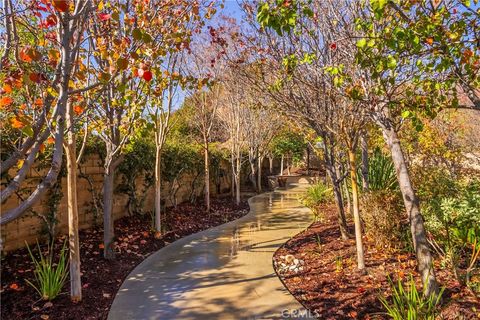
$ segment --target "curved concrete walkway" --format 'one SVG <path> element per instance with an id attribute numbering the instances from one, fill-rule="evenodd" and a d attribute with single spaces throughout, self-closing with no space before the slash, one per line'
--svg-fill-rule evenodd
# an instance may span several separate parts
<path id="1" fill-rule="evenodd" d="M 181 239 L 156 252 L 135 268 L 122 285 L 112 305 L 108 318 L 112 320 L 129 319 L 203 319 L 208 320 L 223 319 L 274 319 L 293 318 L 297 314 L 305 315 L 306 311 L 284 287 L 273 270 L 272 257 L 276 250 L 291 237 L 306 228 L 311 222 L 310 210 L 304 207 L 298 202 L 298 198 L 304 191 L 307 185 L 300 184 L 287 189 L 259 195 L 249 200 L 251 210 L 249 214 L 237 220 Z"/>

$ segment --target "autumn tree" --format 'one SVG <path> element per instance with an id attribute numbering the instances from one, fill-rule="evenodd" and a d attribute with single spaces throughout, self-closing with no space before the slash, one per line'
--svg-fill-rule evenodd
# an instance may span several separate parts
<path id="1" fill-rule="evenodd" d="M 277 132 L 281 127 L 283 123 L 282 118 L 277 112 L 268 106 L 262 106 L 252 102 L 252 103 L 249 107 L 249 111 L 246 115 L 245 123 L 246 125 L 246 142 L 248 150 L 248 159 L 250 166 L 250 177 L 252 184 L 259 194 L 262 190 L 262 168 L 263 162 L 269 151 L 270 144 L 275 137 Z"/>
<path id="2" fill-rule="evenodd" d="M 210 211 L 210 143 L 212 139 L 212 134 L 218 121 L 217 113 L 223 93 L 222 82 L 224 73 L 228 67 L 227 61 L 224 59 L 225 47 L 225 40 L 214 27 L 209 26 L 208 30 L 208 34 L 203 34 L 195 38 L 191 46 L 192 50 L 187 58 L 187 66 L 189 74 L 196 79 L 196 83 L 191 83 L 188 88 L 189 96 L 186 102 L 191 113 L 190 124 L 203 148 L 204 158 L 204 201 L 207 213 Z"/>
<path id="3" fill-rule="evenodd" d="M 325 70 L 335 53 L 335 45 L 327 40 L 323 41 L 317 41 L 321 34 L 321 30 L 318 25 L 313 25 L 307 17 L 301 22 L 306 24 L 302 37 L 294 33 L 284 33 L 280 30 L 280 34 L 267 28 L 259 28 L 254 17 L 255 11 L 247 4 L 245 8 L 251 17 L 251 24 L 256 33 L 254 47 L 258 53 L 255 60 L 259 67 L 260 71 L 250 78 L 259 92 L 268 94 L 270 98 L 281 111 L 300 125 L 306 125 L 313 129 L 322 141 L 321 148 L 326 169 L 332 185 L 337 206 L 339 226 L 343 238 L 349 238 L 344 210 L 341 184 L 345 177 L 339 170 L 340 163 L 337 158 L 338 144 L 334 131 L 328 128 L 336 124 L 334 100 L 331 99 L 332 93 L 331 79 Z M 263 17 L 273 23 L 277 21 L 266 13 Z M 260 8 L 258 19 L 262 19 Z"/>
<path id="4" fill-rule="evenodd" d="M 225 94 L 218 111 L 218 115 L 224 129 L 226 142 L 229 146 L 230 152 L 232 171 L 232 191 L 237 205 L 240 204 L 241 171 L 245 158 L 244 154 L 246 145 L 245 120 L 249 111 L 245 103 L 246 99 L 246 95 L 238 80 L 234 75 L 234 71 L 232 68 L 226 78 L 222 83 L 225 88 Z"/>
<path id="5" fill-rule="evenodd" d="M 9 115 L 13 128 L 21 129 L 25 137 L 16 149 L 2 163 L 2 174 L 11 171 L 16 163 L 18 170 L 9 184 L 2 191 L 1 198 L 3 202 L 20 188 L 39 153 L 45 148 L 45 144 L 51 144 L 53 149 L 50 168 L 35 190 L 18 206 L 2 214 L 2 224 L 19 217 L 35 204 L 56 181 L 62 163 L 63 149 L 65 147 L 68 166 L 68 212 L 71 294 L 72 300 L 81 301 L 80 263 L 78 233 L 78 218 L 76 198 L 76 157 L 75 128 L 86 103 L 84 93 L 102 90 L 102 83 L 97 81 L 90 83 L 86 80 L 85 74 L 96 70 L 87 68 L 88 55 L 83 46 L 89 24 L 96 11 L 93 1 L 79 1 L 71 4 L 67 1 L 43 2 L 31 6 L 21 2 L 4 1 L 5 46 L 2 54 L 1 67 L 1 76 L 4 81 L 2 103 Z M 9 108 L 16 106 L 22 106 L 15 110 Z"/>

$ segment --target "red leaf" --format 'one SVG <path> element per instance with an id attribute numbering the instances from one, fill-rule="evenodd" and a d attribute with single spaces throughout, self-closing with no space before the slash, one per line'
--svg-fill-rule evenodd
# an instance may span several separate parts
<path id="1" fill-rule="evenodd" d="M 153 76 L 151 71 L 146 70 L 146 71 L 143 72 L 143 76 L 142 76 L 144 80 L 148 81 L 147 82 L 152 80 Z"/>
<path id="2" fill-rule="evenodd" d="M 32 82 L 39 83 L 41 82 L 41 75 L 38 73 L 34 72 L 29 74 L 29 78 Z"/>
<path id="3" fill-rule="evenodd" d="M 44 27 L 48 28 L 49 27 L 55 26 L 57 22 L 57 20 L 56 16 L 55 16 L 51 14 L 52 15 L 49 15 L 46 19 L 44 23 Z"/>
<path id="4" fill-rule="evenodd" d="M 359 287 L 357 290 L 358 293 L 362 293 L 366 292 L 366 289 L 362 287 Z"/>
<path id="5" fill-rule="evenodd" d="M 111 18 L 111 14 L 102 13 L 98 13 L 98 16 L 101 21 L 106 21 L 110 19 Z"/>

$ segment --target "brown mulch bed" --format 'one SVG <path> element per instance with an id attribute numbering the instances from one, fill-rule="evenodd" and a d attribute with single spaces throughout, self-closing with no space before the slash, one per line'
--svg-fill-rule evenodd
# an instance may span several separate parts
<path id="1" fill-rule="evenodd" d="M 209 215 L 205 213 L 202 204 L 193 204 L 187 203 L 181 204 L 176 208 L 168 209 L 164 219 L 169 231 L 157 240 L 151 230 L 151 215 L 125 217 L 115 222 L 115 230 L 117 237 L 117 252 L 115 261 L 108 261 L 104 259 L 102 249 L 103 233 L 101 228 L 80 231 L 82 280 L 83 288 L 83 301 L 79 303 L 72 303 L 69 298 L 69 287 L 68 280 L 61 295 L 49 303 L 39 299 L 38 293 L 24 281 L 33 279 L 33 268 L 30 258 L 26 249 L 15 250 L 2 259 L 1 266 L 1 319 L 106 319 L 109 309 L 117 291 L 120 287 L 123 281 L 133 268 L 151 254 L 168 244 L 187 235 L 239 218 L 248 212 L 248 206 L 247 201 L 243 201 L 240 206 L 233 206 L 229 197 L 224 199 L 212 199 L 212 211 Z M 63 243 L 64 239 L 58 239 L 55 245 L 57 253 Z"/>
<path id="2" fill-rule="evenodd" d="M 287 255 L 292 255 L 296 258 L 305 261 L 302 270 L 284 271 L 277 270 L 284 284 L 297 300 L 320 319 L 387 319 L 381 304 L 378 299 L 379 294 L 390 295 L 388 276 L 395 280 L 399 278 L 409 279 L 409 274 L 413 274 L 418 279 L 415 269 L 416 265 L 415 257 L 411 254 L 392 250 L 379 250 L 375 248 L 372 240 L 364 236 L 365 256 L 367 274 L 362 274 L 356 270 L 356 253 L 354 240 L 342 240 L 336 224 L 336 215 L 334 207 L 327 207 L 325 221 L 312 224 L 308 229 L 294 237 L 275 253 L 274 259 L 277 266 L 284 261 Z M 446 319 L 480 319 L 480 300 L 469 290 L 461 286 L 452 276 L 450 272 L 437 266 L 437 277 L 445 288 L 442 316 Z"/>

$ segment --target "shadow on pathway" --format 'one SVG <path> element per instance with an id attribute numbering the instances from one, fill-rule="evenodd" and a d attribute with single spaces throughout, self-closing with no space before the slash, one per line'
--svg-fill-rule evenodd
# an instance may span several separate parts
<path id="1" fill-rule="evenodd" d="M 224 319 L 282 319 L 282 312 L 286 315 L 284 310 L 305 312 L 301 305 L 291 296 L 277 277 L 272 267 L 272 258 L 275 251 L 290 238 L 304 229 L 312 222 L 310 210 L 300 205 L 298 198 L 304 191 L 307 185 L 297 185 L 285 190 L 280 190 L 255 196 L 249 200 L 251 210 L 249 214 L 237 220 L 181 239 L 160 250 L 148 258 L 132 271 L 121 287 L 112 305 L 108 320 L 133 319 L 205 319 L 209 320 Z"/>

